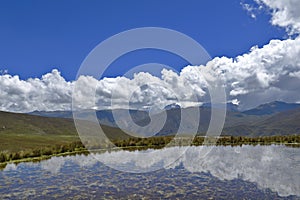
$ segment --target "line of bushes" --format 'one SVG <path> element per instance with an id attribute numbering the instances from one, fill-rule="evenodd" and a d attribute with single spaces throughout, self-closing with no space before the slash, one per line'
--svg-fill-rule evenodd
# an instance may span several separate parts
<path id="1" fill-rule="evenodd" d="M 170 143 L 171 145 L 176 146 L 183 146 L 192 144 L 196 146 L 205 144 L 206 145 L 214 144 L 217 145 L 231 145 L 254 144 L 270 145 L 271 144 L 300 144 L 300 135 L 288 135 L 284 136 L 270 136 L 256 137 L 236 136 L 232 136 L 210 137 L 197 136 L 191 141 L 191 137 L 184 137 L 176 138 L 176 140 L 172 140 L 175 136 L 166 136 L 146 138 L 129 138 L 125 140 L 114 141 L 114 144 L 118 147 L 124 147 L 147 146 L 164 146 Z"/>
<path id="2" fill-rule="evenodd" d="M 206 139 L 206 143 L 205 144 L 215 143 L 217 145 L 230 145 L 255 144 L 269 145 L 272 144 L 286 144 L 284 145 L 293 144 L 300 144 L 300 135 L 287 135 L 283 136 L 268 136 L 256 137 L 236 136 L 226 136 L 218 137 L 217 139 L 212 137 Z M 193 143 L 191 144 L 196 145 L 202 145 L 204 142 L 205 137 L 195 137 Z"/>
<path id="3" fill-rule="evenodd" d="M 83 150 L 84 148 L 83 144 L 79 141 L 77 141 L 70 143 L 66 144 L 51 146 L 53 147 L 48 147 L 36 148 L 32 150 L 28 150 L 17 152 L 6 152 L 4 151 L 0 152 L 0 163 L 9 161 L 22 159 L 27 158 L 31 158 L 43 156 L 48 156 L 61 153 L 72 152 L 78 150 Z"/>
<path id="4" fill-rule="evenodd" d="M 145 138 L 134 138 L 134 137 L 123 140 L 116 140 L 112 142 L 116 145 L 115 146 L 123 148 L 131 148 L 135 149 L 151 147 L 151 148 L 155 147 L 159 148 L 163 147 L 167 145 L 174 146 L 180 146 L 193 145 L 197 146 L 202 145 L 231 145 L 233 146 L 246 144 L 253 145 L 260 144 L 264 145 L 277 144 L 283 144 L 298 147 L 300 146 L 300 135 L 289 135 L 287 136 L 275 136 L 255 137 L 233 136 L 210 137 L 196 136 L 195 138 L 187 137 L 182 137 L 174 139 L 174 136 L 165 136 Z M 60 145 L 56 145 L 52 147 L 47 147 L 39 148 L 31 150 L 16 152 L 0 152 L 0 163 L 15 160 L 26 158 L 31 158 L 43 156 L 48 156 L 62 153 L 78 151 L 79 150 L 86 150 L 84 146 L 81 141 L 77 141 L 68 144 Z"/>
<path id="5" fill-rule="evenodd" d="M 159 137 L 139 138 L 134 138 L 134 137 L 123 140 L 116 140 L 112 142 L 118 147 L 126 147 L 143 146 L 160 146 L 168 144 L 173 138 L 173 136 L 161 136 Z"/>

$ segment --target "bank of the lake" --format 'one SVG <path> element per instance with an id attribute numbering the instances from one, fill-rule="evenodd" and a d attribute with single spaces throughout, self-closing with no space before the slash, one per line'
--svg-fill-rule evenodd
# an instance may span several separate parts
<path id="1" fill-rule="evenodd" d="M 195 146 L 208 145 L 221 145 L 225 146 L 229 145 L 233 146 L 250 145 L 284 145 L 294 147 L 300 147 L 300 135 L 290 135 L 286 136 L 273 136 L 255 137 L 251 137 L 237 136 L 239 137 L 229 136 L 211 137 L 197 136 L 193 138 L 191 137 L 183 137 L 165 136 L 146 138 L 135 138 L 131 137 L 127 139 L 119 140 L 113 140 L 114 146 L 108 146 L 106 145 L 90 147 L 88 148 L 89 150 L 94 149 L 95 151 L 103 149 L 105 150 L 109 149 L 113 150 L 120 149 L 124 149 L 129 151 L 136 150 L 143 150 L 151 148 L 154 149 L 158 149 L 162 148 L 166 146 L 184 146 L 191 145 Z M 4 166 L 8 163 L 13 162 L 15 163 L 33 161 L 38 161 L 51 158 L 53 156 L 61 156 L 80 153 L 90 153 L 84 146 L 81 141 L 75 141 L 69 143 L 63 144 L 50 146 L 40 147 L 36 147 L 32 146 L 32 149 L 28 149 L 23 151 L 19 151 L 17 152 L 5 150 L 0 152 L 0 166 Z"/>

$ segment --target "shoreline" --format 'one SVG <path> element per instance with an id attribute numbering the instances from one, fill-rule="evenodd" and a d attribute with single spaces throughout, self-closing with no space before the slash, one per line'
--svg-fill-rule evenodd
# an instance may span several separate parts
<path id="1" fill-rule="evenodd" d="M 104 148 L 98 148 L 88 150 L 81 144 L 83 146 L 77 147 L 81 143 L 75 142 L 78 145 L 69 150 L 65 152 L 55 152 L 51 154 L 47 155 L 40 154 L 36 156 L 24 157 L 17 159 L 10 159 L 0 163 L 0 170 L 4 168 L 8 164 L 12 163 L 17 164 L 24 162 L 38 162 L 49 159 L 52 157 L 56 157 L 73 155 L 80 154 L 89 154 L 95 152 L 102 152 L 120 150 L 134 151 L 136 150 L 161 149 L 167 146 L 169 147 L 174 146 L 232 146 L 232 147 L 237 146 L 249 145 L 254 146 L 267 146 L 272 145 L 285 146 L 293 148 L 300 148 L 300 135 L 296 135 L 292 136 L 280 136 L 282 139 L 292 138 L 296 141 L 290 142 L 267 141 L 267 139 L 279 137 L 279 136 L 273 136 L 254 138 L 243 137 L 237 136 L 238 137 L 230 136 L 212 137 L 198 136 L 194 138 L 192 143 L 188 145 L 187 141 L 191 141 L 189 137 L 183 137 L 172 143 L 164 143 L 160 142 L 159 144 L 142 143 L 145 142 L 149 142 L 149 140 L 153 140 L 153 138 L 130 138 L 126 140 L 116 141 L 114 142 L 116 146 L 112 147 Z M 166 142 L 171 140 L 174 136 L 163 136 L 161 137 L 155 137 L 155 141 L 162 141 Z M 208 138 L 208 143 L 203 141 Z M 229 142 L 233 140 L 234 142 Z M 60 145 L 60 150 L 62 147 Z M 15 153 L 10 153 L 11 155 Z"/>

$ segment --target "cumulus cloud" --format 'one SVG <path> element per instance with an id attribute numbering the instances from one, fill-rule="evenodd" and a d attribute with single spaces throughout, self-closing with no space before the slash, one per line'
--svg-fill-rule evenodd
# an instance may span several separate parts
<path id="1" fill-rule="evenodd" d="M 14 76 L 4 73 L 0 76 L 0 110 L 18 112 L 28 112 L 36 110 L 71 110 L 72 94 L 77 101 L 82 102 L 75 108 L 86 109 L 131 108 L 148 109 L 154 105 L 159 109 L 169 104 L 176 103 L 184 107 L 199 105 L 210 100 L 208 88 L 213 79 L 221 80 L 226 91 L 228 101 L 239 105 L 239 109 L 247 109 L 269 101 L 280 100 L 290 102 L 300 102 L 300 94 L 299 90 L 300 80 L 300 36 L 293 39 L 279 40 L 272 40 L 260 49 L 256 46 L 252 47 L 249 52 L 235 58 L 217 57 L 208 62 L 205 66 L 187 66 L 178 73 L 165 69 L 161 70 L 161 77 L 157 77 L 145 72 L 136 73 L 133 78 L 119 77 L 98 80 L 89 76 L 82 76 L 73 82 L 66 81 L 56 69 L 40 78 L 21 80 L 18 76 Z M 296 0 L 255 0 L 258 4 L 260 9 L 264 6 L 271 10 L 271 23 L 276 26 L 285 27 L 289 34 L 300 34 L 300 1 Z M 244 9 L 254 10 L 248 5 Z M 72 93 L 75 88 L 76 93 Z"/>
<path id="2" fill-rule="evenodd" d="M 261 103 L 264 103 L 276 100 L 280 100 L 290 102 L 294 102 L 299 101 L 300 97 L 299 92 L 300 76 L 299 78 L 300 68 L 300 38 L 293 39 L 279 40 L 271 40 L 270 43 L 261 48 L 253 47 L 250 52 L 235 58 L 235 59 L 224 57 L 214 59 L 207 64 L 214 71 L 218 73 L 219 78 L 225 81 L 228 98 L 235 97 L 240 101 L 239 107 L 243 109 L 255 106 Z"/>
<path id="3" fill-rule="evenodd" d="M 299 34 L 300 32 L 300 11 L 299 13 L 300 8 L 300 4 L 298 0 L 254 0 L 261 6 L 265 6 L 271 10 L 272 17 L 271 22 L 274 25 L 286 28 L 289 34 Z"/>
<path id="4" fill-rule="evenodd" d="M 300 38 L 295 39 L 279 40 L 273 40 L 268 44 L 261 48 L 253 47 L 250 52 L 235 58 L 219 57 L 213 59 L 204 66 L 187 66 L 178 74 L 170 70 L 163 69 L 161 78 L 157 77 L 145 72 L 136 73 L 132 79 L 124 77 L 106 78 L 99 80 L 89 76 L 81 76 L 78 80 L 71 82 L 66 81 L 61 75 L 58 70 L 54 70 L 50 73 L 46 74 L 40 78 L 22 80 L 17 76 L 13 76 L 6 74 L 0 76 L 0 100 L 1 110 L 20 112 L 29 112 L 35 110 L 71 110 L 72 93 L 75 83 L 77 87 L 76 94 L 76 99 L 83 103 L 78 108 L 85 109 L 131 108 L 144 109 L 154 105 L 161 108 L 171 103 L 178 102 L 184 107 L 196 105 L 209 100 L 207 76 L 208 73 L 223 81 L 225 87 L 228 99 L 238 103 L 241 109 L 246 109 L 257 105 L 275 100 L 281 100 L 291 102 L 298 102 L 300 99 L 299 87 L 300 81 Z M 92 89 L 96 86 L 96 92 Z"/>
<path id="5" fill-rule="evenodd" d="M 8 74 L 4 75 L 0 75 L 0 109 L 4 111 L 23 112 L 30 112 L 36 110 L 44 110 L 48 111 L 59 110 L 71 110 L 72 98 L 72 93 L 76 84 L 75 99 L 81 103 L 75 109 L 98 109 L 121 108 L 128 108 L 145 109 L 154 105 L 160 108 L 175 102 L 180 101 L 183 106 L 189 106 L 199 104 L 195 99 L 206 94 L 203 89 L 206 83 L 205 80 L 200 78 L 199 68 L 193 67 L 186 67 L 179 75 L 169 70 L 162 70 L 162 78 L 155 77 L 148 73 L 142 72 L 135 74 L 134 78 L 130 79 L 125 77 L 107 78 L 98 80 L 90 76 L 81 76 L 75 81 L 69 82 L 65 80 L 57 69 L 55 69 L 39 78 L 25 80 L 21 80 L 18 76 L 12 76 Z"/>
<path id="6" fill-rule="evenodd" d="M 207 79 L 207 73 L 222 81 L 225 87 L 228 100 L 234 100 L 234 102 L 239 102 L 240 109 L 245 109 L 256 106 L 260 104 L 276 100 L 280 100 L 290 102 L 300 102 L 299 86 L 300 82 L 300 38 L 295 39 L 279 40 L 271 40 L 270 43 L 261 48 L 253 47 L 250 52 L 235 58 L 219 57 L 213 59 L 204 66 L 187 66 L 178 74 L 170 70 L 163 69 L 161 73 L 161 77 L 157 77 L 145 72 L 136 73 L 132 79 L 124 77 L 106 78 L 99 80 L 89 76 L 81 76 L 78 80 L 71 82 L 66 81 L 56 69 L 40 78 L 22 80 L 17 76 L 12 76 L 8 74 L 0 75 L 0 110 L 19 112 L 29 112 L 35 110 L 71 110 L 72 94 L 75 83 L 77 87 L 76 94 L 76 99 L 81 103 L 79 108 L 84 109 L 132 108 L 145 109 L 154 105 L 161 108 L 169 104 L 177 102 L 184 107 L 198 105 L 209 100 L 208 84 Z M 96 86 L 96 92 L 92 89 Z"/>
<path id="7" fill-rule="evenodd" d="M 12 76 L 8 74 L 2 75 L 0 77 L 0 109 L 6 111 L 23 112 L 27 112 L 35 110 L 63 110 L 70 109 L 70 107 L 72 92 L 71 87 L 72 83 L 66 81 L 60 74 L 59 70 L 53 70 L 52 72 L 47 74 L 43 75 L 41 79 L 35 78 L 31 78 L 27 80 L 21 80 L 18 75 Z"/>
<path id="8" fill-rule="evenodd" d="M 146 109 L 156 107 L 157 109 L 161 109 L 167 105 L 172 103 L 179 102 L 181 106 L 185 107 L 199 104 L 198 99 L 208 94 L 203 90 L 207 87 L 207 83 L 201 76 L 201 68 L 189 66 L 185 68 L 178 74 L 170 70 L 163 69 L 161 72 L 161 77 L 157 77 L 145 72 L 136 73 L 132 79 L 124 77 L 108 78 L 101 79 L 99 81 L 91 77 L 81 76 L 76 82 L 76 89 L 74 93 L 75 100 L 77 101 L 76 106 L 82 109 L 94 108 L 98 109 L 115 108 L 125 108 Z M 91 98 L 91 94 L 95 94 L 95 100 Z M 83 88 L 92 88 L 86 90 Z"/>

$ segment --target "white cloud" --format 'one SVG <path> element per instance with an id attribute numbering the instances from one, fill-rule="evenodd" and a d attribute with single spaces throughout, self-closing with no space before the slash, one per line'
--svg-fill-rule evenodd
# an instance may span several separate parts
<path id="1" fill-rule="evenodd" d="M 50 73 L 46 74 L 40 79 L 34 78 L 36 79 L 21 80 L 19 76 L 3 75 L 0 76 L 0 109 L 5 111 L 26 112 L 36 110 L 63 110 L 70 109 L 71 98 L 72 92 L 71 87 L 71 83 L 66 81 L 60 74 L 57 70 L 54 70 Z"/>
<path id="2" fill-rule="evenodd" d="M 203 78 L 210 74 L 223 81 L 226 87 L 226 91 L 228 96 L 228 100 L 236 99 L 235 102 L 240 102 L 238 107 L 245 109 L 256 106 L 260 104 L 276 100 L 280 100 L 290 102 L 298 102 L 300 99 L 299 87 L 300 81 L 300 38 L 295 39 L 279 40 L 273 40 L 268 44 L 261 48 L 255 47 L 249 52 L 234 59 L 225 57 L 217 57 L 207 63 L 207 66 L 187 66 L 178 74 L 172 71 L 163 69 L 161 78 L 156 77 L 144 72 L 135 74 L 134 78 L 130 79 L 125 77 L 105 78 L 101 80 L 97 80 L 92 77 L 86 76 L 82 76 L 76 81 L 76 85 L 78 87 L 76 99 L 83 103 L 80 106 L 85 109 L 93 108 L 102 109 L 110 108 L 113 100 L 113 108 L 142 108 L 154 106 L 161 108 L 169 104 L 179 101 L 182 106 L 188 106 L 199 105 L 198 99 L 203 102 L 209 100 L 209 94 L 207 90 L 207 81 Z M 46 74 L 39 79 L 20 80 L 19 76 L 13 76 L 6 74 L 0 76 L 0 110 L 19 112 L 29 112 L 35 110 L 70 110 L 71 106 L 72 92 L 75 82 L 68 82 L 63 78 L 58 70 L 54 70 L 50 73 Z M 95 99 L 93 98 L 95 93 L 93 89 L 97 85 Z"/>
<path id="3" fill-rule="evenodd" d="M 252 16 L 251 17 L 251 18 L 256 19 L 257 16 L 256 15 L 257 11 L 261 9 L 263 7 L 258 7 L 258 8 L 252 5 L 245 3 L 242 2 L 241 5 L 243 9 L 247 11 L 248 15 Z"/>
<path id="4" fill-rule="evenodd" d="M 38 78 L 25 80 L 21 80 L 18 76 L 4 75 L 0 75 L 0 109 L 4 111 L 23 112 L 30 112 L 36 110 L 45 110 L 49 111 L 58 110 L 71 110 L 72 96 L 72 92 L 76 84 L 76 100 L 80 102 L 79 108 L 84 109 L 89 109 L 93 108 L 102 109 L 113 108 L 146 108 L 154 105 L 157 107 L 162 108 L 167 105 L 176 102 L 179 98 L 181 101 L 181 105 L 186 106 L 198 105 L 199 103 L 191 100 L 195 99 L 194 95 L 200 97 L 206 94 L 203 90 L 206 83 L 200 77 L 199 68 L 190 66 L 183 69 L 180 75 L 168 70 L 162 70 L 162 78 L 155 77 L 148 73 L 142 72 L 134 75 L 133 80 L 125 77 L 107 78 L 99 80 L 89 76 L 80 76 L 77 81 L 69 82 L 62 77 L 59 71 L 55 69 L 50 73 L 45 74 L 39 80 Z"/>
<path id="5" fill-rule="evenodd" d="M 300 38 L 293 39 L 279 40 L 271 40 L 270 43 L 260 48 L 254 47 L 250 52 L 233 59 L 225 57 L 212 59 L 207 65 L 219 74 L 219 78 L 223 79 L 226 84 L 227 94 L 236 98 L 240 101 L 240 107 L 244 109 L 263 103 L 276 100 L 281 100 L 291 102 L 299 101 L 300 97 L 299 92 L 300 76 L 299 78 L 300 64 Z"/>
<path id="6" fill-rule="evenodd" d="M 235 105 L 239 105 L 240 101 L 238 99 L 234 99 L 230 102 Z"/>
<path id="7" fill-rule="evenodd" d="M 279 26 L 285 28 L 291 35 L 294 34 L 299 34 L 300 32 L 300 14 L 299 9 L 300 11 L 300 5 L 299 0 L 254 0 L 260 5 L 264 5 L 266 6 L 270 9 L 272 13 L 272 17 L 271 22 L 274 25 Z"/>
<path id="8" fill-rule="evenodd" d="M 292 77 L 300 78 L 300 71 L 296 71 L 298 72 L 291 72 L 290 71 L 289 76 Z"/>
<path id="9" fill-rule="evenodd" d="M 154 105 L 159 108 L 176 102 L 182 106 L 189 106 L 198 105 L 209 100 L 208 83 L 215 78 L 223 81 L 229 101 L 239 102 L 239 108 L 244 109 L 250 108 L 260 104 L 276 100 L 291 102 L 300 102 L 300 96 L 299 87 L 300 83 L 300 36 L 294 39 L 280 40 L 272 40 L 262 48 L 252 47 L 249 52 L 235 58 L 217 57 L 208 62 L 206 66 L 186 66 L 179 74 L 163 68 L 160 79 L 148 73 L 138 73 L 131 79 L 125 77 L 107 78 L 98 81 L 92 77 L 86 76 L 79 77 L 78 81 L 67 82 L 56 69 L 40 78 L 22 80 L 17 76 L 6 74 L 0 75 L 0 110 L 19 112 L 29 112 L 35 110 L 70 110 L 73 90 L 76 84 L 76 99 L 83 103 L 78 107 L 83 108 L 94 108 L 101 109 L 110 108 L 113 100 L 113 108 L 146 108 Z M 255 0 L 261 9 L 262 5 L 267 6 L 272 12 L 271 24 L 287 28 L 290 34 L 300 33 L 300 0 L 290 0 L 274 1 L 268 0 Z M 247 5 L 245 9 L 252 10 Z M 94 90 L 97 85 L 96 93 Z"/>

